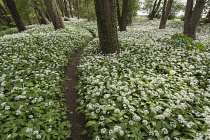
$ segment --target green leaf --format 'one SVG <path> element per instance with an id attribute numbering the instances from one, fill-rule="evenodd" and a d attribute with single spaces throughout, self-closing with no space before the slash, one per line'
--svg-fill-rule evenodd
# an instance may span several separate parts
<path id="1" fill-rule="evenodd" d="M 81 135 L 85 135 L 89 132 L 87 130 L 83 130 L 81 133 Z"/>
<path id="2" fill-rule="evenodd" d="M 89 127 L 96 124 L 98 123 L 95 121 L 88 121 L 85 126 L 85 127 Z"/>
<path id="3" fill-rule="evenodd" d="M 7 128 L 3 130 L 3 133 L 5 133 L 9 132 L 10 128 Z"/>
<path id="4" fill-rule="evenodd" d="M 194 133 L 196 134 L 197 133 L 195 129 L 187 128 L 186 128 L 182 131 Z"/>
<path id="5" fill-rule="evenodd" d="M 12 133 L 11 139 L 12 138 L 14 138 L 19 135 L 16 133 Z"/>
<path id="6" fill-rule="evenodd" d="M 116 107 L 112 106 L 111 106 L 106 109 L 108 110 L 112 110 L 116 109 Z"/>
<path id="7" fill-rule="evenodd" d="M 183 133 L 178 132 L 180 131 L 174 130 L 171 135 L 172 138 L 176 136 L 178 136 L 182 134 Z"/>

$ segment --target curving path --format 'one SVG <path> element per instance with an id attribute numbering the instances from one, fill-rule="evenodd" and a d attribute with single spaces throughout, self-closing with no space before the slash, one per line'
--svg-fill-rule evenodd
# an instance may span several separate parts
<path id="1" fill-rule="evenodd" d="M 69 140 L 89 140 L 88 136 L 86 135 L 81 135 L 81 133 L 84 129 L 85 131 L 85 120 L 82 115 L 76 112 L 76 108 L 78 107 L 76 100 L 79 96 L 76 91 L 75 87 L 78 81 L 77 76 L 77 66 L 79 59 L 83 52 L 85 47 L 84 47 L 78 51 L 74 56 L 68 67 L 65 70 L 65 78 L 67 78 L 67 79 L 64 83 L 65 93 L 65 97 L 67 101 L 68 111 L 69 111 L 67 115 L 68 121 L 69 119 L 72 126 L 71 128 L 72 136 Z"/>

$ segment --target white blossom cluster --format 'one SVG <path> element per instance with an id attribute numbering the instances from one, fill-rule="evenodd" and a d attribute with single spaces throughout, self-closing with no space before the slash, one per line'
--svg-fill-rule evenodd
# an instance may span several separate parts
<path id="1" fill-rule="evenodd" d="M 121 45 L 121 50 L 119 54 L 109 55 L 105 56 L 98 53 L 98 39 L 94 39 L 89 45 L 80 61 L 79 70 L 80 79 L 77 87 L 80 95 L 80 109 L 86 116 L 86 118 L 100 123 L 98 132 L 93 126 L 95 139 L 125 139 L 131 137 L 134 139 L 164 139 L 168 140 L 177 139 L 210 139 L 208 134 L 210 125 L 209 124 L 210 87 L 209 72 L 210 61 L 209 42 L 209 33 L 198 33 L 198 40 L 191 42 L 190 46 L 186 43 L 189 39 L 175 33 L 182 33 L 183 23 L 175 21 L 169 21 L 167 29 L 163 30 L 158 29 L 159 20 L 150 21 L 143 19 L 128 28 L 128 32 L 119 32 L 119 38 Z M 120 126 L 123 133 L 119 134 L 114 132 L 114 126 Z M 105 120 L 99 119 L 102 114 Z"/>
<path id="2" fill-rule="evenodd" d="M 66 115 L 63 95 L 62 90 L 62 86 L 64 70 L 64 66 L 68 65 L 70 57 L 81 47 L 91 39 L 91 34 L 86 30 L 77 25 L 85 22 L 82 21 L 66 22 L 66 30 L 54 31 L 52 25 L 45 25 L 41 26 L 37 25 L 28 26 L 26 31 L 16 34 L 0 36 L 0 122 L 1 128 L 0 139 L 42 139 L 63 139 L 70 136 L 69 128 L 70 126 L 69 122 L 65 119 Z"/>

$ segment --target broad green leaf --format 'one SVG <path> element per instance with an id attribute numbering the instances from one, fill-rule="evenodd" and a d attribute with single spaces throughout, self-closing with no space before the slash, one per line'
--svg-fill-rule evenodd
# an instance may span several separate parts
<path id="1" fill-rule="evenodd" d="M 85 126 L 85 127 L 89 127 L 96 124 L 98 123 L 95 121 L 88 121 Z"/>

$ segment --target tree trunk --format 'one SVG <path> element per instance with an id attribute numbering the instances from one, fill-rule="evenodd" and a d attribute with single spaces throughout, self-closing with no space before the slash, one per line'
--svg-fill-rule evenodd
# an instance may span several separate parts
<path id="1" fill-rule="evenodd" d="M 167 0 L 169 1 L 165 0 L 164 1 L 164 3 L 162 15 L 160 24 L 159 29 L 165 29 L 166 27 L 166 23 L 170 13 L 172 5 L 174 0 Z M 167 8 L 166 6 L 167 4 Z"/>
<path id="2" fill-rule="evenodd" d="M 205 6 L 205 0 L 197 0 L 194 9 L 193 8 L 193 0 L 187 0 L 187 4 L 185 13 L 184 30 L 183 34 L 187 35 L 187 36 L 192 38 L 195 39 L 196 37 L 196 33 L 197 27 L 199 23 L 199 21 L 201 17 L 201 15 Z"/>
<path id="3" fill-rule="evenodd" d="M 117 12 L 117 18 L 119 27 L 123 26 L 120 24 L 122 24 L 121 19 L 121 15 L 120 11 L 119 0 L 116 0 L 116 4 Z"/>
<path id="4" fill-rule="evenodd" d="M 77 13 L 78 11 L 77 16 L 79 20 L 81 16 L 81 9 L 80 4 L 80 0 L 77 0 L 77 11 L 78 9 Z"/>
<path id="5" fill-rule="evenodd" d="M 38 4 L 38 3 L 34 1 L 34 10 L 36 11 L 38 20 L 39 20 L 39 24 L 47 24 L 47 20 L 46 20 L 43 12 L 41 12 L 43 11 L 39 9 Z"/>
<path id="6" fill-rule="evenodd" d="M 44 2 L 50 17 L 50 19 L 52 22 L 55 30 L 60 29 L 64 29 L 65 27 L 61 16 L 57 5 L 56 0 L 44 0 Z"/>
<path id="7" fill-rule="evenodd" d="M 57 0 L 57 5 L 58 3 L 61 13 L 62 17 L 64 17 L 65 16 L 64 12 L 63 3 L 62 5 L 63 1 L 61 0 Z"/>
<path id="8" fill-rule="evenodd" d="M 92 20 L 91 19 L 90 10 L 88 2 L 88 0 L 85 0 L 85 4 L 87 9 L 88 15 L 88 21 Z"/>
<path id="9" fill-rule="evenodd" d="M 153 19 L 155 16 L 160 6 L 162 0 L 159 0 L 157 5 L 157 0 L 156 0 L 153 6 L 153 10 L 152 11 L 150 15 L 149 13 L 149 20 L 153 20 Z"/>
<path id="10" fill-rule="evenodd" d="M 65 0 L 63 2 L 64 6 L 64 10 L 65 14 L 66 17 L 70 18 L 69 13 L 67 7 L 67 1 Z"/>
<path id="11" fill-rule="evenodd" d="M 73 14 L 72 7 L 71 0 L 69 0 L 69 4 L 70 12 L 71 17 L 73 18 Z"/>
<path id="12" fill-rule="evenodd" d="M 210 23 L 210 9 L 209 9 L 208 13 L 205 19 L 204 23 Z"/>
<path id="13" fill-rule="evenodd" d="M 13 18 L 15 22 L 19 32 L 21 32 L 25 30 L 26 29 L 23 23 L 20 15 L 18 11 L 14 0 L 6 0 L 6 5 L 10 11 Z"/>
<path id="14" fill-rule="evenodd" d="M 155 14 L 156 4 L 157 6 L 157 0 L 155 0 L 151 13 L 148 15 L 149 20 L 152 20 Z"/>
<path id="15" fill-rule="evenodd" d="M 7 26 L 12 27 L 12 19 L 11 18 L 7 16 L 9 14 L 3 5 L 0 3 L 0 19 L 2 23 L 2 24 Z"/>
<path id="16" fill-rule="evenodd" d="M 128 10 L 128 0 L 123 0 L 123 4 L 122 13 L 122 17 L 120 18 L 122 18 L 121 22 L 122 22 L 120 29 L 120 31 L 126 31 L 127 20 Z"/>
<path id="17" fill-rule="evenodd" d="M 119 51 L 119 47 L 117 30 L 116 7 L 116 1 L 114 0 L 94 0 L 97 19 L 98 31 L 100 43 L 100 51 L 104 54 L 106 54 L 115 53 Z"/>

